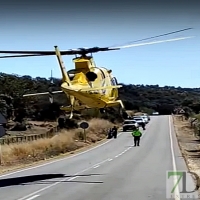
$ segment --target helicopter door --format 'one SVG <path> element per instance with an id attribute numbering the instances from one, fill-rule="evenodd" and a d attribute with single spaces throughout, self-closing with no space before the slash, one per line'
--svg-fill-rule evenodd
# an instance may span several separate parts
<path id="1" fill-rule="evenodd" d="M 111 91 L 111 96 L 114 97 L 115 96 L 116 98 L 118 94 L 118 90 L 115 88 L 114 87 Z M 117 79 L 114 77 L 112 77 L 111 80 L 111 85 L 115 86 L 118 85 Z"/>
<path id="2" fill-rule="evenodd" d="M 101 87 L 104 87 L 106 84 L 105 76 L 106 78 L 104 71 L 103 70 L 99 68 L 99 69 L 101 72 L 101 79 L 102 77 Z M 103 88 L 102 92 L 105 96 L 106 90 L 107 89 L 104 89 Z"/>

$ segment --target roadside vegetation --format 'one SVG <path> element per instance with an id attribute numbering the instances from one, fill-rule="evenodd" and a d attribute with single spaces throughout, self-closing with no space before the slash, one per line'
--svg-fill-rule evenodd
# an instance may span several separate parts
<path id="1" fill-rule="evenodd" d="M 2 145 L 2 164 L 0 169 L 6 167 L 18 165 L 27 164 L 38 161 L 47 159 L 56 156 L 70 152 L 72 152 L 83 147 L 85 147 L 95 143 L 101 140 L 106 138 L 108 129 L 114 125 L 112 123 L 106 120 L 102 119 L 93 119 L 88 122 L 90 126 L 89 127 L 86 132 L 86 143 L 82 129 L 67 130 L 63 130 L 57 135 L 52 138 L 46 138 L 35 141 L 24 143 L 6 145 Z"/>
<path id="2" fill-rule="evenodd" d="M 199 123 L 198 119 L 194 121 L 194 116 L 193 116 L 188 119 L 186 119 L 180 115 L 174 115 L 173 118 L 175 130 L 178 141 L 181 151 L 183 157 L 187 165 L 189 171 L 195 173 L 195 182 L 200 176 L 200 129 L 198 128 L 200 121 Z M 199 118 L 199 115 L 195 116 Z M 198 185 L 200 182 L 198 183 L 197 181 Z"/>

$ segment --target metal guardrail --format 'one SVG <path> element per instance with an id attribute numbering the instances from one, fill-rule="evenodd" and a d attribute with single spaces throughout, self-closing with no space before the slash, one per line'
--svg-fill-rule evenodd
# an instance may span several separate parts
<path id="1" fill-rule="evenodd" d="M 28 135 L 20 136 L 16 136 L 10 137 L 0 138 L 0 144 L 3 145 L 7 144 L 7 145 L 15 143 L 19 143 L 31 141 L 37 140 L 43 138 L 50 138 L 54 136 L 58 130 L 57 131 L 57 127 L 54 127 L 52 128 L 45 133 L 39 134 Z"/>

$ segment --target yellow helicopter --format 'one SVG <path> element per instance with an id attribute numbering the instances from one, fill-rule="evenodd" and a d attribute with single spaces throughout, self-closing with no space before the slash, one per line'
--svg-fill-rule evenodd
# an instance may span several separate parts
<path id="1" fill-rule="evenodd" d="M 53 103 L 53 94 L 60 93 L 65 93 L 70 101 L 70 106 L 63 106 L 59 109 L 70 112 L 70 120 L 73 116 L 73 111 L 80 111 L 86 109 L 96 108 L 100 110 L 100 112 L 105 112 L 105 108 L 119 106 L 120 110 L 125 112 L 125 108 L 123 103 L 118 97 L 118 88 L 122 87 L 122 85 L 119 85 L 116 78 L 112 74 L 112 70 L 107 69 L 103 67 L 98 67 L 95 63 L 93 58 L 92 53 L 96 53 L 102 51 L 121 50 L 119 49 L 146 45 L 181 40 L 186 39 L 192 37 L 181 37 L 173 39 L 164 40 L 142 43 L 135 44 L 135 42 L 146 40 L 171 34 L 191 29 L 193 28 L 184 29 L 168 33 L 132 42 L 133 44 L 126 45 L 114 47 L 106 47 L 102 48 L 98 47 L 73 49 L 64 51 L 60 51 L 58 47 L 54 45 L 55 51 L 0 51 L 0 53 L 7 54 L 22 54 L 24 55 L 0 56 L 0 58 L 22 57 L 35 56 L 39 56 L 56 55 L 57 57 L 60 68 L 62 75 L 62 79 L 61 90 L 59 91 L 29 94 L 23 95 L 25 97 L 29 96 L 42 95 L 49 95 L 50 102 Z M 75 64 L 75 68 L 68 71 L 66 71 L 61 55 L 77 55 L 73 60 Z M 86 55 L 90 53 L 90 56 Z"/>

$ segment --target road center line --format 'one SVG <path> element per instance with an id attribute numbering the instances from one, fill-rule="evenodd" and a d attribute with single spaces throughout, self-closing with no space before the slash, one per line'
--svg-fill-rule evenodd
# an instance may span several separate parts
<path id="1" fill-rule="evenodd" d="M 93 168 L 98 165 L 99 165 L 108 161 L 108 159 L 105 160 L 94 165 L 90 167 L 78 172 L 74 174 L 76 176 L 69 178 L 69 177 L 62 179 L 61 180 L 54 183 L 41 189 L 34 192 L 26 196 L 19 199 L 17 200 L 31 200 L 26 198 L 28 198 L 34 195 L 36 196 L 37 193 L 44 191 L 65 181 L 70 181 L 78 177 L 78 175 Z"/>
<path id="2" fill-rule="evenodd" d="M 31 197 L 25 200 L 32 200 L 40 196 L 41 195 L 35 195 Z"/>
<path id="3" fill-rule="evenodd" d="M 74 180 L 75 179 L 79 177 L 80 176 L 77 176 L 73 177 L 67 180 L 68 181 Z"/>
<path id="4" fill-rule="evenodd" d="M 171 124 L 170 115 L 169 118 L 169 128 L 170 142 L 171 146 L 170 144 L 172 157 L 173 170 L 176 171 L 177 171 L 176 163 L 175 161 L 175 157 L 173 143 L 172 135 Z M 178 186 L 177 185 L 175 192 L 175 198 L 176 200 L 180 200 L 180 194 Z M 174 176 L 174 186 L 177 182 L 177 176 Z"/>

